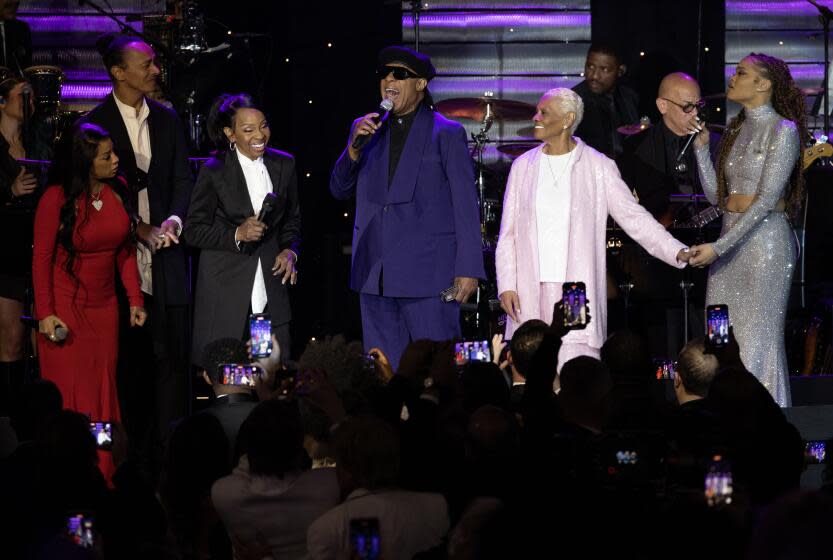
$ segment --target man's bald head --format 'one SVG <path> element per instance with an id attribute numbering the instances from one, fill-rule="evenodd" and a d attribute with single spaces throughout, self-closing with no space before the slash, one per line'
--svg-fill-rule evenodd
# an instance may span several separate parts
<path id="1" fill-rule="evenodd" d="M 680 136 L 688 134 L 688 125 L 697 114 L 695 107 L 686 114 L 684 107 L 694 105 L 700 101 L 700 86 L 694 78 L 682 72 L 675 72 L 664 77 L 660 84 L 656 104 L 666 126 L 674 133 Z"/>

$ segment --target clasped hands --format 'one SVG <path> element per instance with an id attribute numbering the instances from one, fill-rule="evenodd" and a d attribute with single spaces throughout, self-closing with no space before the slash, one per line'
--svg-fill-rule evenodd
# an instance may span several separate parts
<path id="1" fill-rule="evenodd" d="M 712 245 L 708 244 L 694 245 L 687 249 L 680 250 L 676 257 L 679 262 L 687 262 L 691 267 L 702 268 L 707 266 L 714 262 L 718 257 Z"/>
<path id="2" fill-rule="evenodd" d="M 150 249 L 151 252 L 155 254 L 159 250 L 169 247 L 173 244 L 179 244 L 179 237 L 178 233 L 179 227 L 179 223 L 175 220 L 167 219 L 158 227 L 143 223 L 139 223 L 137 227 L 137 234 L 141 242 Z"/>

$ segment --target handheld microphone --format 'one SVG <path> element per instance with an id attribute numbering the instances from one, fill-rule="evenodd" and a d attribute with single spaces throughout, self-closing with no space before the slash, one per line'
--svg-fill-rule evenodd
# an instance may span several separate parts
<path id="1" fill-rule="evenodd" d="M 381 101 L 378 111 L 380 116 L 375 121 L 380 124 L 386 122 L 388 116 L 394 105 L 390 99 L 386 98 Z M 366 143 L 371 139 L 372 134 L 368 134 L 356 137 L 352 144 L 352 148 L 355 150 L 359 150 L 363 148 Z"/>
<path id="2" fill-rule="evenodd" d="M 30 84 L 26 83 L 22 88 L 21 92 L 23 104 L 22 111 L 23 115 L 23 130 L 28 133 L 31 115 L 30 113 L 31 109 L 31 98 L 33 91 Z"/>
<path id="3" fill-rule="evenodd" d="M 276 205 L 277 197 L 273 192 L 270 192 L 265 195 L 262 205 L 261 209 L 258 215 L 258 221 L 263 222 L 271 213 L 274 209 Z"/>
<path id="4" fill-rule="evenodd" d="M 691 144 L 694 139 L 699 133 L 689 134 L 689 137 L 676 159 L 675 166 L 675 170 L 679 173 L 684 173 L 688 171 L 688 166 L 684 160 L 687 151 Z M 705 128 L 705 120 L 697 118 L 698 122 Z"/>
<path id="5" fill-rule="evenodd" d="M 68 330 L 62 326 L 58 326 L 54 332 L 54 342 L 62 342 L 67 338 L 68 334 Z"/>

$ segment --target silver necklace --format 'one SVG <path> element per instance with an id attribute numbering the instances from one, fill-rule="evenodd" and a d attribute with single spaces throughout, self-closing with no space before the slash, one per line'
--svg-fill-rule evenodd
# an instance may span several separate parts
<path id="1" fill-rule="evenodd" d="M 543 154 L 547 162 L 548 167 L 554 180 L 554 184 L 557 185 L 559 181 L 565 173 L 569 167 L 571 162 L 572 156 L 576 148 L 575 147 L 569 152 L 570 154 L 566 164 L 557 177 L 554 172 L 551 162 L 549 158 L 552 157 L 545 153 Z"/>

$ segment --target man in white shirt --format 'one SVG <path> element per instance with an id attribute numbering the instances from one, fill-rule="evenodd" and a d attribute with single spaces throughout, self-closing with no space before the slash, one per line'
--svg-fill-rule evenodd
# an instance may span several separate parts
<path id="1" fill-rule="evenodd" d="M 160 442 L 170 423 L 187 413 L 189 400 L 188 379 L 189 366 L 188 353 L 189 328 L 188 309 L 190 294 L 185 251 L 178 241 L 193 185 L 183 127 L 175 112 L 147 98 L 158 88 L 157 79 L 159 73 L 153 49 L 139 38 L 120 35 L 108 35 L 100 38 L 96 45 L 113 82 L 113 92 L 82 120 L 104 127 L 110 132 L 119 162 L 120 173 L 124 175 L 134 196 L 130 202 L 137 216 L 138 256 L 142 285 L 149 317 L 144 329 L 121 329 L 119 376 L 125 423 L 135 441 L 149 441 L 155 451 L 161 450 Z M 147 399 L 147 377 L 153 379 L 155 398 Z"/>

